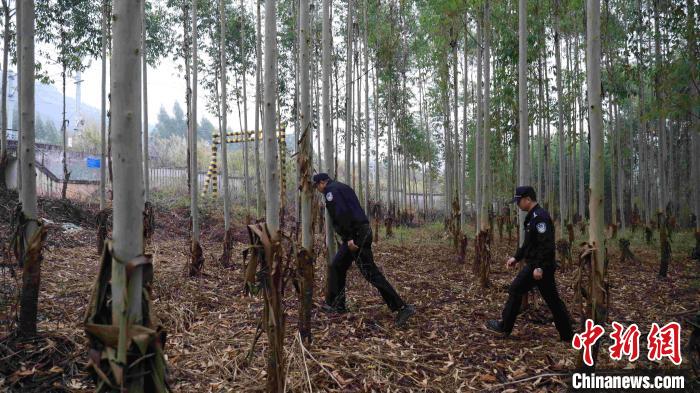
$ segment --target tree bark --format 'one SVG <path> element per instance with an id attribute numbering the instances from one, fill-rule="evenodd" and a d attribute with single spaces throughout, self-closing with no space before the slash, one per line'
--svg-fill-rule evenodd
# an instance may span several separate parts
<path id="1" fill-rule="evenodd" d="M 113 231 L 114 245 L 114 257 L 121 261 L 129 261 L 143 253 L 143 216 L 144 198 L 141 135 L 141 80 L 139 76 L 141 71 L 141 58 L 140 53 L 143 17 L 138 1 L 115 2 L 113 10 L 114 52 L 111 61 L 112 120 L 114 127 L 113 137 L 114 171 L 114 227 Z M 143 324 L 142 305 L 142 290 L 143 273 L 141 267 L 136 267 L 129 277 L 127 293 L 123 293 L 123 286 L 117 285 L 112 286 L 112 321 L 120 321 L 119 342 L 117 358 L 122 366 L 127 368 L 127 331 L 129 325 L 139 325 Z M 125 263 L 112 263 L 112 281 L 117 282 L 127 281 Z M 143 376 L 128 382 L 128 391 L 143 391 Z"/>
<path id="2" fill-rule="evenodd" d="M 558 139 L 559 173 L 559 216 L 560 236 L 563 236 L 565 215 L 567 214 L 566 203 L 565 187 L 564 156 L 563 152 L 564 146 L 564 129 L 563 124 L 564 120 L 563 107 L 563 96 L 561 70 L 560 37 L 559 26 L 560 16 L 561 0 L 555 0 L 554 36 L 555 46 L 555 66 L 557 94 L 557 108 L 558 116 L 557 129 Z"/>
<path id="3" fill-rule="evenodd" d="M 617 202 L 619 207 L 619 219 L 623 233 L 626 228 L 625 217 L 624 184 L 622 179 L 624 175 L 624 170 L 622 166 L 622 155 L 621 142 L 623 129 L 618 124 L 618 128 L 615 134 L 615 144 L 617 153 L 616 156 L 617 161 L 616 182 L 617 182 L 616 187 L 618 198 Z M 618 107 L 616 105 L 616 117 L 619 123 L 620 116 Z M 583 141 L 581 137 L 581 144 Z"/>
<path id="4" fill-rule="evenodd" d="M 220 132 L 223 182 L 224 214 L 225 233 L 230 230 L 230 199 L 229 186 L 227 140 L 227 122 L 228 106 L 227 83 L 227 71 L 228 63 L 226 57 L 226 27 L 225 0 L 219 0 L 219 7 L 220 30 L 219 39 L 219 57 L 221 71 L 220 76 L 221 91 L 220 110 L 221 121 Z M 242 138 L 247 141 L 248 135 L 245 127 Z M 246 193 L 246 212 L 249 207 Z M 257 140 L 257 129 L 253 135 Z M 244 164 L 247 169 L 247 156 Z M 247 175 L 246 173 L 245 180 L 247 186 Z"/>
<path id="5" fill-rule="evenodd" d="M 477 113 L 477 122 L 475 152 L 475 165 L 476 169 L 475 174 L 476 216 L 475 226 L 477 235 L 480 231 L 483 199 L 482 185 L 483 179 L 483 165 L 482 161 L 483 151 L 483 87 L 482 75 L 483 71 L 483 34 L 482 30 L 483 18 L 480 11 L 477 20 Z"/>
<path id="6" fill-rule="evenodd" d="M 61 198 L 65 200 L 67 197 L 67 187 L 70 174 L 68 170 L 67 155 L 67 130 L 66 107 L 66 75 L 67 69 L 65 61 L 64 59 L 62 62 L 62 71 L 61 75 L 62 81 L 62 162 L 63 176 Z M 63 42 L 65 33 L 62 30 L 61 34 Z M 65 45 L 62 41 L 62 47 Z M 62 52 L 65 49 L 61 49 Z"/>
<path id="7" fill-rule="evenodd" d="M 22 108 L 22 100 L 18 98 L 17 108 L 18 106 L 18 114 L 20 114 L 20 121 L 18 121 L 18 128 L 17 132 L 18 136 L 18 143 L 17 150 L 22 151 L 22 124 L 21 120 Z M 17 177 L 18 191 L 21 196 L 22 190 L 22 155 L 18 153 L 17 158 L 18 163 L 17 168 Z M 16 59 L 22 59 L 22 50 L 23 46 L 22 39 L 22 34 L 16 34 Z M 16 31 L 21 33 L 22 25 L 22 18 L 21 11 L 23 7 L 19 6 L 16 6 L 16 11 L 15 15 L 16 19 Z M 22 76 L 22 67 L 19 65 L 21 60 L 18 60 L 17 76 L 18 86 Z"/>
<path id="8" fill-rule="evenodd" d="M 265 193 L 262 186 L 261 178 L 260 149 L 259 136 L 258 136 L 260 124 L 259 123 L 263 109 L 262 104 L 262 88 L 261 84 L 262 62 L 262 48 L 261 39 L 262 35 L 260 1 L 256 1 L 257 24 L 256 37 L 256 93 L 255 116 L 255 140 L 254 144 L 255 154 L 256 197 L 256 209 L 257 217 L 262 217 L 263 201 L 263 196 Z"/>
<path id="9" fill-rule="evenodd" d="M 264 136 L 264 145 L 266 161 L 266 192 L 267 196 L 266 211 L 266 221 L 268 229 L 273 238 L 278 238 L 280 222 L 279 210 L 280 206 L 280 186 L 278 134 L 276 125 L 277 83 L 277 51 L 276 0 L 265 0 L 265 37 L 264 60 L 265 65 L 264 72 L 264 122 L 263 126 Z"/>
<path id="10" fill-rule="evenodd" d="M 2 0 L 2 10 L 4 18 L 3 45 L 2 72 L 2 79 L 0 83 L 2 84 L 0 102 L 0 170 L 4 170 L 4 165 L 6 164 L 8 151 L 7 147 L 8 143 L 7 134 L 8 124 L 7 109 L 8 111 L 7 98 L 8 64 L 9 52 L 11 41 L 11 15 L 8 0 Z M 0 181 L 0 185 L 4 185 L 4 176 Z M 5 176 L 4 173 L 0 175 Z"/>
<path id="11" fill-rule="evenodd" d="M 661 111 L 657 116 L 657 131 L 659 147 L 657 166 L 659 176 L 658 179 L 659 184 L 657 185 L 658 211 L 665 215 L 667 204 L 667 192 L 666 167 L 665 154 L 666 156 L 665 139 L 666 132 L 665 125 L 665 119 Z M 664 101 L 661 89 L 662 56 L 661 51 L 659 24 L 659 19 L 658 0 L 653 0 L 654 22 L 655 63 L 654 82 L 654 92 L 656 100 L 655 104 L 658 109 L 663 109 Z"/>
<path id="12" fill-rule="evenodd" d="M 590 316 L 596 324 L 604 324 L 607 314 L 606 283 L 606 251 L 604 225 L 604 145 L 601 102 L 602 98 L 600 72 L 600 44 L 600 0 L 587 0 L 587 53 L 586 60 L 588 101 L 589 105 L 589 122 L 591 146 L 590 175 L 590 198 L 589 207 L 590 217 L 589 242 L 595 251 L 591 272 L 591 293 Z"/>
<path id="13" fill-rule="evenodd" d="M 369 207 L 370 195 L 370 189 L 369 185 L 370 181 L 369 169 L 370 157 L 370 124 L 369 87 L 369 54 L 368 45 L 369 47 L 368 32 L 369 27 L 367 13 L 368 1 L 364 0 L 363 5 L 363 23 L 364 27 L 363 46 L 364 51 L 363 55 L 364 59 L 364 83 L 365 119 L 365 178 L 368 186 L 366 188 L 364 196 L 364 207 L 365 211 L 371 214 Z"/>
<path id="14" fill-rule="evenodd" d="M 21 48 L 18 67 L 20 72 L 19 85 L 21 144 L 22 148 L 17 150 L 23 175 L 21 179 L 20 198 L 22 209 L 22 214 L 27 221 L 24 236 L 24 249 L 26 250 L 39 228 L 37 222 L 37 205 L 35 159 L 35 26 L 35 6 L 33 0 L 26 0 L 18 3 L 19 16 L 17 36 L 21 38 Z M 34 261 L 25 261 L 22 282 L 18 330 L 21 335 L 25 337 L 35 336 L 37 332 L 37 316 L 41 269 L 41 257 L 39 248 L 39 258 Z M 24 259 L 26 254 L 19 257 Z"/>
<path id="15" fill-rule="evenodd" d="M 101 26 L 102 30 L 101 45 L 101 115 L 100 119 L 101 139 L 100 183 L 100 210 L 106 209 L 106 186 L 107 182 L 106 173 L 107 147 L 106 120 L 107 121 L 106 103 L 107 91 L 107 78 L 106 74 L 107 68 L 107 47 L 108 33 L 107 22 L 109 17 L 108 12 L 108 0 L 103 0 L 102 5 L 102 15 Z"/>
<path id="16" fill-rule="evenodd" d="M 300 102 L 301 110 L 300 114 L 301 128 L 301 151 L 298 159 L 300 169 L 301 203 L 302 246 L 310 258 L 310 262 L 313 262 L 313 234 L 312 211 L 313 191 L 311 180 L 313 161 L 312 139 L 313 131 L 311 121 L 312 117 L 310 93 L 309 62 L 311 40 L 309 18 L 309 0 L 300 0 L 299 17 L 300 32 L 299 41 L 299 48 L 300 62 L 299 67 L 300 75 L 299 79 L 301 87 Z M 302 275 L 301 285 L 300 326 L 301 338 L 307 342 L 311 342 L 311 312 L 313 293 L 313 264 L 305 263 L 304 258 L 299 258 L 300 265 L 299 270 L 309 272 Z"/>
<path id="17" fill-rule="evenodd" d="M 335 172 L 334 147 L 331 113 L 331 90 L 330 86 L 331 78 L 331 68 L 332 44 L 331 40 L 332 34 L 331 15 L 331 0 L 323 0 L 322 41 L 322 112 L 324 147 L 324 169 L 331 177 Z M 334 231 L 329 213 L 326 209 L 325 214 L 326 235 L 325 240 L 327 253 L 326 254 L 326 277 L 329 277 L 330 267 L 336 252 L 337 247 L 335 240 Z"/>
<path id="18" fill-rule="evenodd" d="M 358 29 L 358 38 L 357 49 L 355 52 L 355 67 L 357 84 L 355 88 L 357 93 L 357 102 L 355 106 L 357 107 L 357 144 L 356 148 L 357 152 L 357 188 L 359 201 L 364 201 L 364 188 L 362 180 L 362 112 L 361 114 L 362 104 L 361 98 L 362 96 L 362 80 L 360 72 L 360 51 L 361 39 L 359 39 L 359 27 Z"/>
<path id="19" fill-rule="evenodd" d="M 380 180 L 379 151 L 379 116 L 378 89 L 379 85 L 377 73 L 377 65 L 375 60 L 375 67 L 373 75 L 373 82 L 374 86 L 373 93 L 375 131 L 374 129 L 375 143 L 375 149 L 374 153 L 375 157 L 375 203 L 381 203 Z"/>
<path id="20" fill-rule="evenodd" d="M 353 116 L 352 103 L 353 97 L 352 93 L 353 83 L 352 77 L 353 71 L 352 65 L 353 61 L 353 0 L 348 0 L 347 8 L 346 27 L 346 34 L 347 32 L 346 43 L 347 54 L 346 61 L 346 101 L 345 106 L 346 112 L 345 129 L 345 161 L 344 165 L 345 171 L 345 182 L 352 185 L 352 172 L 351 163 L 352 157 L 351 152 L 351 148 L 353 137 Z"/>
<path id="21" fill-rule="evenodd" d="M 145 202 L 149 202 L 150 186 L 149 161 L 149 142 L 148 115 L 148 94 L 147 71 L 148 65 L 147 44 L 146 23 L 145 6 L 146 0 L 141 1 L 143 22 L 142 25 L 142 35 L 141 40 L 142 46 L 141 51 L 142 73 L 143 115 L 143 171 L 144 193 L 144 198 Z"/>
<path id="22" fill-rule="evenodd" d="M 462 234 L 466 234 L 466 198 L 466 182 L 468 162 L 467 157 L 467 145 L 468 123 L 467 117 L 468 109 L 469 66 L 468 59 L 468 42 L 469 36 L 468 25 L 465 20 L 463 56 L 464 61 L 463 80 L 463 114 L 462 137 L 462 149 L 461 147 L 462 161 L 459 172 L 460 174 L 460 226 Z"/>
<path id="23" fill-rule="evenodd" d="M 519 9 L 518 13 L 519 21 L 519 47 L 518 80 L 519 117 L 519 185 L 525 185 L 529 183 L 530 176 L 529 159 L 529 151 L 528 128 L 529 124 L 527 96 L 527 74 L 528 70 L 527 63 L 528 36 L 527 23 L 527 0 L 519 0 Z M 526 212 L 519 210 L 518 217 L 519 239 L 519 245 L 522 245 L 524 240 L 524 221 Z"/>
<path id="24" fill-rule="evenodd" d="M 579 146 L 578 175 L 578 210 L 582 220 L 586 219 L 585 199 L 584 176 L 584 151 L 585 141 L 584 137 L 583 116 L 582 110 L 583 106 L 583 96 L 582 89 L 579 84 L 577 89 L 578 93 L 577 101 L 579 109 L 579 137 L 578 142 Z M 576 67 L 576 74 L 580 76 L 579 67 L 579 44 L 578 37 L 576 39 L 576 47 L 575 51 L 576 55 L 574 56 Z"/>
<path id="25" fill-rule="evenodd" d="M 191 103 L 190 136 L 190 182 L 191 180 L 190 195 L 191 201 L 190 208 L 192 227 L 192 241 L 194 250 L 199 242 L 200 232 L 199 224 L 198 203 L 199 185 L 198 187 L 197 149 L 198 135 L 197 104 L 198 80 L 198 56 L 197 5 L 196 0 L 191 0 L 191 4 L 192 56 L 192 82 Z"/>
<path id="26" fill-rule="evenodd" d="M 483 139 L 483 180 L 482 184 L 483 192 L 482 191 L 483 201 L 481 211 L 481 229 L 485 231 L 490 231 L 489 213 L 491 204 L 490 164 L 489 144 L 490 134 L 490 42 L 491 38 L 490 15 L 490 5 L 488 2 L 485 4 L 484 21 L 484 107 L 483 114 L 484 118 L 483 123 L 484 132 Z"/>
<path id="27" fill-rule="evenodd" d="M 389 216 L 393 217 L 394 213 L 394 201 L 395 201 L 393 193 L 394 186 L 393 175 L 393 162 L 392 129 L 393 111 L 392 80 L 387 81 L 388 86 L 387 99 L 387 133 L 387 157 L 388 161 L 387 172 L 387 199 Z"/>

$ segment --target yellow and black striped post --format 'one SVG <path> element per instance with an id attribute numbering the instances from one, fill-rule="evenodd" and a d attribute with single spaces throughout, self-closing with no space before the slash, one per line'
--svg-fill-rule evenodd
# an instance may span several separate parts
<path id="1" fill-rule="evenodd" d="M 206 194 L 209 188 L 209 184 L 211 183 L 213 196 L 216 197 L 218 193 L 218 177 L 217 154 L 217 143 L 216 143 L 212 143 L 211 150 L 211 160 L 207 171 L 207 175 L 204 182 L 203 188 L 202 195 Z M 215 138 L 219 135 L 214 134 L 212 140 L 215 142 Z"/>

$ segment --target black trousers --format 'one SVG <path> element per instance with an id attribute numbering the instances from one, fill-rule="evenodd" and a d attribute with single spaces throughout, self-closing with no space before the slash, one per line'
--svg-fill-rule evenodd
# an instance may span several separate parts
<path id="1" fill-rule="evenodd" d="M 356 252 L 351 252 L 345 242 L 341 245 L 332 262 L 328 282 L 329 289 L 327 294 L 326 303 L 334 307 L 341 308 L 346 308 L 346 303 L 345 289 L 347 272 L 353 261 L 356 261 L 357 266 L 365 279 L 377 289 L 388 306 L 392 311 L 396 311 L 402 308 L 405 303 L 380 271 L 373 260 L 372 246 L 372 232 L 368 224 L 360 232 L 357 239 L 353 239 L 356 245 L 360 247 L 360 250 Z"/>
<path id="2" fill-rule="evenodd" d="M 558 293 L 554 276 L 555 270 L 554 266 L 542 268 L 543 272 L 543 277 L 539 280 L 534 280 L 533 275 L 534 268 L 529 264 L 522 268 L 509 287 L 509 296 L 502 313 L 503 329 L 510 334 L 512 330 L 522 302 L 522 297 L 531 289 L 535 286 L 537 286 L 543 298 L 553 314 L 555 325 L 559 333 L 562 340 L 570 341 L 573 337 L 573 333 L 570 318 L 565 305 L 560 298 Z"/>

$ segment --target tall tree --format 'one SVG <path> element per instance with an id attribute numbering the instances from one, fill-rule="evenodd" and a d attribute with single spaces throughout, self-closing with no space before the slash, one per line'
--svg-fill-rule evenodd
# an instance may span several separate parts
<path id="1" fill-rule="evenodd" d="M 24 0 L 19 3 L 19 15 L 17 37 L 22 36 L 19 63 L 20 78 L 19 84 L 21 144 L 22 148 L 18 149 L 22 173 L 20 195 L 22 222 L 26 222 L 21 240 L 24 254 L 20 256 L 23 268 L 18 331 L 21 336 L 32 337 L 37 334 L 37 314 L 41 272 L 41 265 L 42 231 L 38 223 L 35 162 L 35 24 L 35 6 L 33 0 Z"/>
<path id="2" fill-rule="evenodd" d="M 369 52 L 368 48 L 369 44 L 368 33 L 369 27 L 367 14 L 368 4 L 368 0 L 363 0 L 363 28 L 364 26 L 363 45 L 364 71 L 364 83 L 365 119 L 365 177 L 367 185 L 364 195 L 364 208 L 366 212 L 370 213 L 369 205 L 370 197 L 370 186 L 369 188 L 370 180 L 369 174 L 370 152 L 369 144 L 370 142 L 370 126 L 369 87 Z"/>
<path id="3" fill-rule="evenodd" d="M 476 219 L 475 226 L 477 235 L 480 231 L 481 227 L 481 219 L 483 199 L 482 185 L 483 177 L 483 121 L 483 83 L 482 79 L 483 67 L 483 13 L 479 9 L 477 21 L 477 114 L 477 125 L 475 143 L 475 191 L 476 213 Z"/>
<path id="4" fill-rule="evenodd" d="M 120 261 L 130 261 L 143 253 L 143 217 L 144 197 L 141 140 L 141 91 L 140 78 L 133 78 L 141 73 L 140 55 L 142 26 L 143 19 L 138 1 L 115 2 L 113 13 L 114 39 L 113 49 L 114 53 L 111 59 L 111 76 L 113 137 L 114 171 L 114 257 Z M 142 325 L 144 317 L 142 311 L 143 271 L 141 266 L 135 268 L 127 278 L 126 265 L 122 263 L 112 263 L 112 321 L 119 321 L 119 341 L 117 359 L 124 372 L 129 365 L 127 361 L 127 332 L 130 325 Z M 143 375 L 130 380 L 127 384 L 129 391 L 139 392 L 143 390 Z M 128 287 L 122 284 L 128 281 Z"/>
<path id="5" fill-rule="evenodd" d="M 313 293 L 313 232 L 312 213 L 313 191 L 311 180 L 313 161 L 312 136 L 313 134 L 310 92 L 310 52 L 311 38 L 309 21 L 310 17 L 309 0 L 300 0 L 299 13 L 299 24 L 300 28 L 299 47 L 300 62 L 299 67 L 299 76 L 301 91 L 300 97 L 301 147 L 298 159 L 300 169 L 299 180 L 301 191 L 301 204 L 302 246 L 304 250 L 304 255 L 299 257 L 299 270 L 302 276 L 301 282 L 300 329 L 300 333 L 303 339 L 309 342 L 311 338 L 310 324 Z"/>
<path id="6" fill-rule="evenodd" d="M 563 234 L 565 217 L 567 213 L 565 190 L 564 153 L 564 118 L 563 107 L 564 101 L 562 85 L 561 66 L 560 41 L 560 36 L 561 0 L 555 0 L 554 36 L 555 56 L 555 68 L 557 96 L 557 110 L 558 116 L 557 125 L 559 168 L 559 210 L 558 214 L 559 218 L 560 236 Z"/>
<path id="7" fill-rule="evenodd" d="M 527 0 L 519 0 L 519 9 L 518 13 L 519 23 L 519 59 L 518 63 L 519 113 L 519 172 L 518 181 L 519 185 L 525 185 L 529 183 L 530 179 L 529 156 L 529 149 L 528 128 L 529 124 L 527 96 L 527 63 L 528 40 L 527 19 Z M 518 217 L 519 237 L 519 243 L 521 246 L 524 241 L 524 226 L 525 212 L 519 211 Z"/>
<path id="8" fill-rule="evenodd" d="M 352 78 L 353 70 L 353 15 L 354 11 L 353 0 L 348 0 L 347 8 L 346 29 L 346 47 L 347 51 L 346 62 L 346 98 L 345 107 L 346 113 L 345 128 L 345 162 L 344 166 L 345 170 L 345 181 L 348 185 L 353 183 L 351 163 L 352 158 L 351 153 L 351 148 L 353 137 L 353 105 L 352 107 L 353 96 L 352 92 L 354 83 Z"/>
<path id="9" fill-rule="evenodd" d="M 8 127 L 7 118 L 7 92 L 8 70 L 8 61 L 12 36 L 11 35 L 11 12 L 9 0 L 2 0 L 3 28 L 3 47 L 2 70 L 2 79 L 0 82 L 2 86 L 0 93 L 1 94 L 0 101 L 0 172 L 3 172 L 8 159 L 7 138 L 7 131 Z M 4 176 L 0 181 L 0 187 L 4 187 Z"/>
<path id="10" fill-rule="evenodd" d="M 468 55 L 468 42 L 470 33 L 469 29 L 468 18 L 465 12 L 464 19 L 464 34 L 463 57 L 463 108 L 462 143 L 461 154 L 463 159 L 459 169 L 460 177 L 459 185 L 460 189 L 460 226 L 462 234 L 466 233 L 466 219 L 467 215 L 466 208 L 466 182 L 468 162 L 467 147 L 468 119 L 467 121 L 468 105 L 469 68 Z"/>
<path id="11" fill-rule="evenodd" d="M 606 303 L 607 304 L 605 283 L 606 277 L 606 251 L 604 227 L 604 143 L 602 109 L 602 97 L 600 71 L 601 57 L 600 24 L 600 0 L 587 0 L 586 70 L 587 74 L 587 89 L 590 137 L 591 158 L 590 163 L 590 193 L 589 210 L 590 214 L 589 235 L 589 242 L 594 251 L 593 262 L 591 266 L 590 318 L 597 324 L 604 324 L 607 317 Z"/>
<path id="12" fill-rule="evenodd" d="M 490 68 L 491 33 L 490 18 L 490 5 L 487 0 L 484 7 L 484 33 L 484 71 L 483 124 L 483 164 L 482 193 L 483 200 L 481 208 L 481 229 L 485 231 L 490 231 L 490 226 L 489 215 L 491 204 L 491 192 L 490 175 L 491 169 L 490 160 L 489 141 L 491 137 L 491 123 L 490 106 L 491 92 L 490 79 L 491 75 Z"/>
<path id="13" fill-rule="evenodd" d="M 141 74 L 142 94 L 142 112 L 143 126 L 142 130 L 143 146 L 143 171 L 144 193 L 144 198 L 145 202 L 149 202 L 150 184 L 149 161 L 149 136 L 148 113 L 148 85 L 147 81 L 148 55 L 146 11 L 146 0 L 141 1 L 141 16 L 143 20 L 141 28 L 141 58 L 142 70 Z"/>
<path id="14" fill-rule="evenodd" d="M 664 99 L 662 91 L 662 55 L 661 42 L 659 6 L 659 0 L 653 0 L 654 26 L 654 47 L 655 45 L 654 58 L 655 67 L 654 74 L 654 86 L 655 104 L 657 108 L 661 109 L 656 116 L 656 129 L 659 146 L 657 169 L 658 171 L 658 184 L 656 187 L 658 194 L 658 212 L 662 214 L 666 213 L 667 203 L 667 195 L 666 162 L 666 145 L 665 140 L 666 136 L 665 121 L 663 113 Z M 658 218 L 663 219 L 663 215 Z"/>
<path id="15" fill-rule="evenodd" d="M 332 46 L 331 39 L 332 35 L 331 14 L 331 0 L 323 0 L 322 41 L 322 116 L 324 147 L 324 171 L 330 175 L 335 173 L 335 168 L 332 121 L 330 112 L 331 98 L 331 91 L 330 87 L 331 77 L 331 64 Z M 332 223 L 328 211 L 325 212 L 326 235 L 327 277 L 329 277 L 328 272 L 337 249 Z"/>
<path id="16" fill-rule="evenodd" d="M 259 122 L 263 112 L 262 99 L 263 90 L 261 81 L 262 65 L 262 34 L 260 1 L 256 1 L 256 27 L 257 25 L 256 34 L 256 95 L 255 114 L 255 140 L 254 144 L 255 154 L 256 198 L 256 209 L 257 217 L 262 217 L 263 198 L 264 193 L 261 180 L 260 155 L 260 145 L 258 135 L 260 123 Z"/>
<path id="17" fill-rule="evenodd" d="M 219 17 L 220 21 L 219 30 L 219 45 L 220 63 L 221 107 L 220 111 L 221 121 L 221 126 L 219 131 L 221 143 L 222 171 L 223 179 L 224 217 L 224 224 L 227 237 L 229 236 L 230 222 L 230 202 L 229 187 L 228 164 L 228 154 L 227 147 L 228 143 L 227 130 L 228 99 L 227 90 L 227 69 L 228 67 L 226 53 L 226 17 L 225 10 L 226 4 L 225 0 L 219 0 Z M 243 133 L 244 141 L 249 136 Z M 257 130 L 253 136 L 257 139 Z M 246 202 L 246 209 L 249 207 Z M 247 186 L 247 176 L 245 180 Z M 246 201 L 247 203 L 247 193 L 246 195 Z M 245 164 L 247 167 L 247 160 Z"/>
<path id="18" fill-rule="evenodd" d="M 244 190 L 245 196 L 244 200 L 247 218 L 250 214 L 250 190 L 249 167 L 249 162 L 248 125 L 248 110 L 247 89 L 248 51 L 244 47 L 244 21 L 246 13 L 244 0 L 241 0 L 240 23 L 240 27 L 241 29 L 239 46 L 242 57 L 242 70 L 241 74 L 242 78 L 243 102 L 243 117 L 244 143 Z M 257 140 L 257 128 L 253 135 Z M 228 184 L 227 178 L 224 184 Z"/>
<path id="19" fill-rule="evenodd" d="M 279 248 L 280 234 L 280 183 L 278 137 L 276 121 L 277 89 L 278 70 L 277 63 L 277 17 L 275 0 L 265 0 L 265 8 L 264 89 L 264 121 L 263 126 L 266 167 L 265 179 L 266 183 L 266 223 L 270 238 L 275 248 Z M 280 297 L 277 292 L 280 281 L 273 278 L 275 274 L 279 277 L 282 267 L 278 257 L 274 256 L 267 262 L 271 264 L 268 271 L 269 278 L 264 294 L 267 298 L 264 313 L 265 327 L 268 333 L 269 346 L 267 392 L 278 392 L 282 390 L 285 382 L 284 374 L 284 365 L 283 332 L 283 314 Z"/>
<path id="20" fill-rule="evenodd" d="M 191 257 L 190 274 L 196 274 L 199 269 L 203 260 L 201 248 L 199 243 L 200 233 L 198 204 L 199 184 L 198 179 L 197 144 L 198 140 L 197 135 L 197 104 L 198 82 L 198 43 L 197 0 L 191 0 L 191 34 L 192 46 L 191 51 L 192 65 L 191 100 L 189 134 L 189 147 L 190 154 L 189 169 L 191 186 L 190 187 L 191 241 Z"/>
<path id="21" fill-rule="evenodd" d="M 107 132 L 106 128 L 107 116 L 106 102 L 107 96 L 107 58 L 109 5 L 108 0 L 103 0 L 101 10 L 101 114 L 100 119 L 101 141 L 100 181 L 100 210 L 106 209 L 106 185 L 107 181 L 106 174 L 107 146 Z"/>

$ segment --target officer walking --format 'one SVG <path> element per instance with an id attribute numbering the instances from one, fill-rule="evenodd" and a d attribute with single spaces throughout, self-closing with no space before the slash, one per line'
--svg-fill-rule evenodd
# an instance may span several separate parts
<path id="1" fill-rule="evenodd" d="M 372 232 L 367 218 L 353 189 L 347 185 L 333 180 L 325 173 L 320 173 L 313 176 L 313 185 L 324 197 L 327 210 L 336 233 L 341 236 L 342 243 L 332 262 L 328 279 L 328 290 L 326 302 L 322 308 L 324 312 L 347 313 L 345 293 L 345 288 L 347 271 L 354 260 L 365 279 L 376 288 L 390 309 L 397 313 L 395 324 L 402 327 L 415 312 L 415 308 L 405 303 L 379 270 L 374 261 L 371 247 L 372 243 Z"/>
<path id="2" fill-rule="evenodd" d="M 555 325 L 562 341 L 572 341 L 573 333 L 568 312 L 557 291 L 555 279 L 555 237 L 553 223 L 548 212 L 537 203 L 535 190 L 529 186 L 521 186 L 516 188 L 515 195 L 511 202 L 516 203 L 520 209 L 527 212 L 524 223 L 525 234 L 523 243 L 514 256 L 506 260 L 509 268 L 515 266 L 520 260 L 525 260 L 526 264 L 520 271 L 509 287 L 509 296 L 502 313 L 502 320 L 489 320 L 486 324 L 486 328 L 507 337 L 511 333 L 522 302 L 522 297 L 536 285 L 553 314 Z"/>

